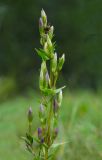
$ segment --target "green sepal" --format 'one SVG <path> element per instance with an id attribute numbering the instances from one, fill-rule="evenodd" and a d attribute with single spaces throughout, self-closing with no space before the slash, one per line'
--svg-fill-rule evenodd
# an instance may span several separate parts
<path id="1" fill-rule="evenodd" d="M 35 49 L 38 54 L 42 59 L 46 61 L 47 60 L 49 60 L 49 58 L 47 54 L 43 49 L 38 49 L 40 50 L 36 49 Z"/>
<path id="2" fill-rule="evenodd" d="M 52 95 L 54 95 L 55 94 L 55 90 L 53 89 L 44 88 L 40 88 L 42 92 L 43 92 L 45 96 Z"/>
<path id="3" fill-rule="evenodd" d="M 46 96 L 50 95 L 54 95 L 60 92 L 60 90 L 64 89 L 66 87 L 64 86 L 58 89 L 52 89 L 44 88 L 40 88 L 41 90 L 45 95 Z"/>

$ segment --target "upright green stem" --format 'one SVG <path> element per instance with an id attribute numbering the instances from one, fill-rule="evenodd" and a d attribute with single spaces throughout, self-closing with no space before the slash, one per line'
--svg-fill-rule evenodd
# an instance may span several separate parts
<path id="1" fill-rule="evenodd" d="M 48 149 L 46 149 L 45 152 L 45 159 L 43 160 L 48 160 Z"/>
<path id="2" fill-rule="evenodd" d="M 31 135 L 32 124 L 33 123 L 29 122 L 29 134 Z"/>
<path id="3" fill-rule="evenodd" d="M 47 22 L 47 16 L 44 10 L 42 8 L 41 12 L 41 16 L 39 20 L 40 41 L 41 44 L 43 48 L 42 50 L 40 47 L 39 51 L 37 48 L 36 50 L 38 54 L 41 58 L 42 60 L 40 74 L 39 83 L 39 87 L 43 95 L 42 94 L 42 99 L 39 110 L 39 116 L 41 123 L 39 127 L 38 128 L 38 138 L 35 138 L 33 134 L 32 135 L 33 130 L 32 129 L 32 125 L 33 117 L 32 108 L 30 107 L 28 111 L 28 117 L 29 125 L 28 132 L 26 135 L 26 144 L 28 151 L 32 153 L 34 157 L 35 160 L 48 160 L 50 153 L 50 148 L 54 141 L 57 136 L 58 132 L 58 128 L 56 127 L 58 114 L 58 110 L 61 105 L 62 99 L 62 89 L 63 87 L 56 89 L 56 82 L 58 78 L 59 73 L 61 70 L 63 66 L 63 64 L 65 60 L 65 56 L 63 53 L 62 57 L 58 58 L 57 55 L 57 53 L 55 51 L 55 43 L 52 42 L 54 27 L 49 25 Z M 38 144 L 38 151 L 36 155 L 35 151 L 35 146 L 33 145 L 33 141 L 36 141 Z M 47 67 L 47 63 L 51 64 L 50 65 L 50 74 L 49 76 L 49 71 Z M 52 121 L 53 119 L 53 123 Z"/>

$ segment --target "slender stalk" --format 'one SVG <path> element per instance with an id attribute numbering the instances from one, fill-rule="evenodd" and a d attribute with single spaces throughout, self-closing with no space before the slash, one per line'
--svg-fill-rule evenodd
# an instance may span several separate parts
<path id="1" fill-rule="evenodd" d="M 48 160 L 48 149 L 46 149 L 45 152 L 45 159 L 43 160 Z"/>
<path id="2" fill-rule="evenodd" d="M 31 121 L 30 123 L 29 121 L 29 133 L 31 136 L 32 125 Z"/>

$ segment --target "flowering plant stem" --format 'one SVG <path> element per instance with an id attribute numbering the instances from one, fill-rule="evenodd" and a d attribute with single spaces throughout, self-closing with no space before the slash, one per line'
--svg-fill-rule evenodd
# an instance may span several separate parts
<path id="1" fill-rule="evenodd" d="M 42 94 L 42 98 L 41 98 L 39 111 L 40 127 L 38 127 L 37 134 L 37 139 L 33 133 L 32 127 L 33 115 L 32 109 L 30 108 L 28 112 L 29 130 L 29 131 L 24 139 L 25 140 L 28 151 L 30 151 L 34 157 L 34 160 L 47 160 L 52 158 L 53 156 L 53 144 L 58 134 L 58 123 L 59 111 L 62 101 L 62 91 L 63 87 L 57 89 L 56 84 L 58 77 L 59 73 L 61 70 L 63 66 L 65 59 L 65 55 L 63 54 L 59 59 L 57 54 L 55 51 L 55 44 L 52 40 L 54 36 L 53 31 L 54 33 L 54 27 L 49 25 L 47 22 L 47 16 L 44 10 L 42 8 L 41 12 L 41 16 L 39 20 L 40 41 L 42 48 L 36 50 L 38 54 L 41 58 L 42 60 L 40 74 L 39 83 L 39 87 Z M 38 151 L 39 152 L 35 153 L 35 143 L 37 143 L 37 147 Z"/>

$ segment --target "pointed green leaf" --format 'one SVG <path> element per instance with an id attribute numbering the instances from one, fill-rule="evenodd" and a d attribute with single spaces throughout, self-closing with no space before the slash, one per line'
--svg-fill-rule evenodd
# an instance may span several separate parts
<path id="1" fill-rule="evenodd" d="M 46 95 L 44 96 L 52 95 L 56 95 L 54 94 L 61 92 L 59 91 L 65 88 L 65 86 L 64 86 L 58 89 L 51 89 L 45 88 L 41 88 L 41 91 Z"/>
<path id="2" fill-rule="evenodd" d="M 49 58 L 47 54 L 43 49 L 38 49 L 40 50 L 36 49 L 35 49 L 39 56 L 44 60 L 49 60 Z"/>
<path id="3" fill-rule="evenodd" d="M 67 86 L 64 86 L 60 88 L 55 90 L 55 93 L 59 93 L 60 91 L 61 90 L 65 88 Z"/>
<path id="4" fill-rule="evenodd" d="M 26 137 L 32 145 L 33 142 L 33 137 L 31 136 L 27 133 L 26 132 Z"/>
<path id="5" fill-rule="evenodd" d="M 70 142 L 65 141 L 67 142 L 56 143 L 51 146 L 51 148 L 55 148 L 66 144 Z"/>

